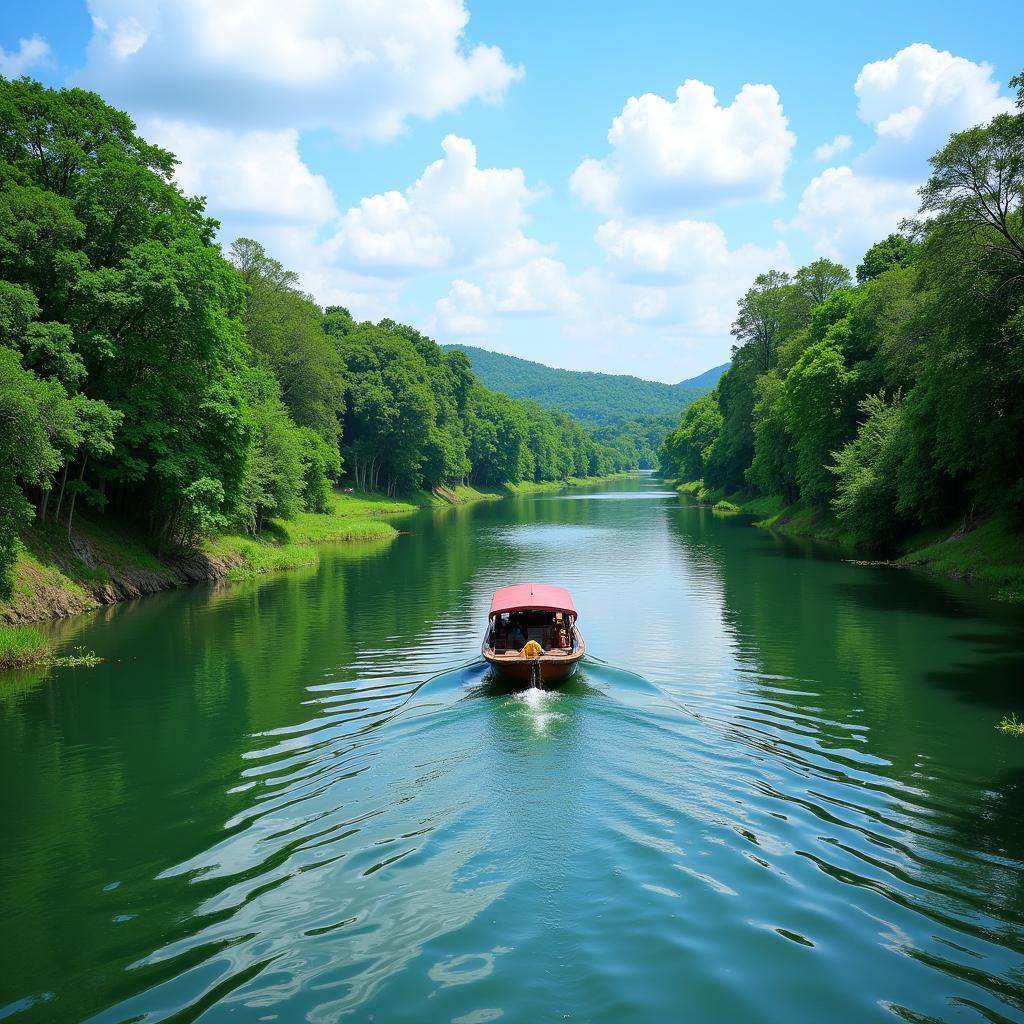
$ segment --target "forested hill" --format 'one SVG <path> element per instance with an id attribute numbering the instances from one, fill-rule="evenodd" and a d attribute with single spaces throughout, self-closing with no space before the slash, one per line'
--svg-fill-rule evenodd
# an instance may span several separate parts
<path id="1" fill-rule="evenodd" d="M 475 373 L 486 387 L 514 398 L 532 400 L 545 407 L 564 411 L 590 426 L 605 426 L 614 422 L 669 415 L 676 416 L 694 400 L 714 388 L 728 364 L 716 367 L 694 378 L 672 385 L 630 376 L 556 369 L 540 363 L 464 345 L 447 345 L 447 349 L 459 348 L 467 354 Z"/>

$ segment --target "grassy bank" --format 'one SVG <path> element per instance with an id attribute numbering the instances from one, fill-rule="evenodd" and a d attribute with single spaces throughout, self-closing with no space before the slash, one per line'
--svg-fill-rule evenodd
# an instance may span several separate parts
<path id="1" fill-rule="evenodd" d="M 210 539 L 197 550 L 169 552 L 159 559 L 141 536 L 128 527 L 80 520 L 69 539 L 65 529 L 52 526 L 30 528 L 23 536 L 23 548 L 15 572 L 13 596 L 0 604 L 0 622 L 19 624 L 76 614 L 124 599 L 136 597 L 192 582 L 225 578 L 240 579 L 317 563 L 315 544 L 386 539 L 398 535 L 391 518 L 416 510 L 416 504 L 369 495 L 333 494 L 331 510 L 324 514 L 304 513 L 287 522 L 271 520 L 259 537 L 229 534 Z"/>
<path id="2" fill-rule="evenodd" d="M 516 484 L 491 489 L 460 485 L 393 499 L 373 494 L 342 492 L 332 494 L 331 507 L 327 513 L 302 513 L 288 521 L 270 520 L 260 535 L 224 534 L 208 540 L 196 550 L 168 552 L 158 559 L 144 537 L 125 525 L 79 519 L 70 539 L 65 528 L 52 525 L 27 529 L 15 573 L 13 596 L 0 604 L 0 627 L 14 629 L 0 641 L 0 667 L 37 662 L 51 657 L 44 639 L 36 631 L 19 629 L 29 623 L 73 615 L 119 601 L 191 583 L 222 579 L 239 580 L 316 564 L 319 559 L 315 545 L 340 542 L 386 540 L 398 535 L 401 517 L 422 507 L 459 505 L 598 482 L 600 478 L 574 478 L 565 482 Z"/>
<path id="3" fill-rule="evenodd" d="M 617 479 L 627 479 L 635 474 L 623 472 L 603 477 L 571 477 L 564 481 L 544 481 L 540 482 L 524 481 L 502 485 L 500 490 L 506 494 L 521 495 L 560 490 L 570 487 L 591 485 Z"/>
<path id="4" fill-rule="evenodd" d="M 909 541 L 896 565 L 920 567 L 949 575 L 980 580 L 995 587 L 999 598 L 1024 602 L 1024 535 L 1002 516 L 992 516 L 965 533 L 955 528 L 919 535 Z"/>
<path id="5" fill-rule="evenodd" d="M 888 563 L 981 582 L 992 587 L 998 598 L 1024 602 L 1024 534 L 1003 516 L 993 516 L 965 531 L 959 522 L 916 534 L 906 540 Z M 715 512 L 740 512 L 757 517 L 756 526 L 794 535 L 829 541 L 848 547 L 853 554 L 858 549 L 831 511 L 795 505 L 785 507 L 780 498 L 726 493 L 706 489 L 700 481 L 678 483 L 668 482 L 699 504 L 711 506 Z"/>
<path id="6" fill-rule="evenodd" d="M 44 636 L 36 628 L 29 626 L 0 626 L 0 670 L 4 670 L 22 667 L 37 663 L 49 656 L 51 652 L 49 644 Z"/>

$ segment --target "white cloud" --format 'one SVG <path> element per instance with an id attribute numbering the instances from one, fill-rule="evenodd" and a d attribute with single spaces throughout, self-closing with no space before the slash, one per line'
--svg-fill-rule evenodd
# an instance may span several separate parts
<path id="1" fill-rule="evenodd" d="M 729 326 L 735 315 L 736 302 L 757 274 L 769 268 L 792 269 L 794 260 L 783 242 L 769 249 L 747 244 L 732 249 L 718 224 L 693 221 L 663 222 L 645 221 L 609 221 L 598 230 L 597 240 L 607 254 L 606 264 L 572 276 L 562 264 L 549 258 L 534 260 L 523 270 L 487 273 L 480 282 L 459 279 L 436 305 L 427 329 L 517 354 L 554 364 L 636 374 L 662 380 L 677 380 L 729 358 Z M 514 331 L 514 313 L 537 316 L 539 325 L 526 332 Z"/>
<path id="2" fill-rule="evenodd" d="M 649 220 L 619 221 L 613 220 L 600 225 L 595 238 L 606 254 L 609 266 L 622 279 L 640 283 L 676 283 L 723 272 L 731 274 L 738 268 L 745 272 L 748 266 L 756 265 L 765 270 L 772 261 L 788 261 L 788 253 L 783 245 L 770 249 L 749 245 L 730 251 L 725 233 L 719 225 L 713 222 L 685 220 L 665 223 Z"/>
<path id="3" fill-rule="evenodd" d="M 212 214 L 235 221 L 243 216 L 250 222 L 282 221 L 294 224 L 323 224 L 337 214 L 331 190 L 324 178 L 311 172 L 299 154 L 297 132 L 288 130 L 276 132 L 260 131 L 234 132 L 154 119 L 142 123 L 142 135 L 175 153 L 181 162 L 176 172 L 176 181 L 186 193 L 207 196 Z"/>
<path id="4" fill-rule="evenodd" d="M 342 216 L 331 247 L 335 259 L 344 266 L 359 267 L 381 274 L 409 274 L 417 271 L 474 266 L 513 266 L 541 254 L 545 248 L 522 233 L 528 218 L 527 208 L 537 195 L 527 187 L 523 171 L 518 168 L 478 168 L 476 148 L 471 141 L 451 134 L 442 141 L 444 156 L 427 167 L 419 179 L 403 192 L 393 191 L 364 198 Z"/>
<path id="5" fill-rule="evenodd" d="M 795 228 L 806 233 L 815 251 L 854 266 L 869 246 L 897 229 L 901 219 L 915 215 L 918 207 L 917 189 L 928 175 L 927 158 L 942 147 L 952 133 L 986 121 L 1012 107 L 1011 101 L 1001 96 L 990 65 L 979 64 L 917 42 L 889 58 L 864 65 L 853 88 L 858 98 L 858 117 L 875 128 L 876 138 L 871 146 L 848 165 L 827 168 L 804 188 L 795 218 L 779 228 Z"/>
<path id="6" fill-rule="evenodd" d="M 827 161 L 849 149 L 853 141 L 851 136 L 844 134 L 839 134 L 830 142 L 817 146 L 814 152 L 815 159 L 819 161 Z"/>
<path id="7" fill-rule="evenodd" d="M 788 226 L 802 230 L 808 237 L 816 252 L 851 266 L 859 262 L 867 248 L 897 229 L 901 220 L 914 214 L 918 208 L 917 187 L 914 183 L 875 178 L 856 173 L 850 166 L 827 168 L 804 189 L 795 218 Z"/>
<path id="8" fill-rule="evenodd" d="M 414 0 L 398 5 L 352 0 L 303 0 L 285 5 L 272 0 L 236 0 L 230 3 L 195 0 L 87 0 L 94 24 L 85 67 L 76 81 L 135 112 L 178 121 L 199 122 L 237 131 L 302 129 L 328 126 L 350 139 L 394 137 L 409 118 L 430 118 L 477 98 L 496 101 L 523 70 L 507 63 L 500 48 L 467 44 L 464 35 L 469 16 L 461 0 Z"/>
<path id="9" fill-rule="evenodd" d="M 596 238 L 607 255 L 607 271 L 611 276 L 610 292 L 617 290 L 624 296 L 618 303 L 634 321 L 670 324 L 695 336 L 726 337 L 736 309 L 736 302 L 757 274 L 769 269 L 791 270 L 792 257 L 782 241 L 770 248 L 747 244 L 730 249 L 725 232 L 717 223 L 683 220 L 667 224 L 648 220 L 628 222 L 610 221 L 599 227 Z"/>
<path id="10" fill-rule="evenodd" d="M 607 134 L 614 151 L 603 160 L 585 159 L 571 177 L 571 189 L 580 198 L 608 216 L 668 214 L 706 210 L 717 205 L 748 199 L 777 199 L 781 194 L 782 178 L 795 142 L 776 90 L 770 85 L 745 85 L 729 106 L 720 106 L 713 87 L 692 79 L 677 88 L 674 102 L 652 94 L 630 98 Z"/>
<path id="11" fill-rule="evenodd" d="M 485 273 L 483 286 L 461 279 L 455 280 L 446 296 L 438 300 L 428 329 L 440 331 L 446 335 L 480 338 L 495 332 L 501 319 L 512 317 L 564 314 L 576 309 L 582 301 L 577 286 L 563 263 L 546 256 L 539 256 L 519 266 Z"/>
<path id="12" fill-rule="evenodd" d="M 864 65 L 853 87 L 858 99 L 858 117 L 875 128 L 878 141 L 859 161 L 859 169 L 878 175 L 918 178 L 925 172 L 924 161 L 945 144 L 950 134 L 989 120 L 995 115 L 1012 109 L 1012 101 L 999 95 L 999 83 L 994 80 L 992 67 L 985 63 L 978 64 L 922 43 L 914 43 L 890 58 Z"/>
<path id="13" fill-rule="evenodd" d="M 17 51 L 8 51 L 0 47 L 0 74 L 10 79 L 14 79 L 23 75 L 32 67 L 52 62 L 52 51 L 47 41 L 38 35 L 34 35 L 28 38 L 20 38 Z"/>

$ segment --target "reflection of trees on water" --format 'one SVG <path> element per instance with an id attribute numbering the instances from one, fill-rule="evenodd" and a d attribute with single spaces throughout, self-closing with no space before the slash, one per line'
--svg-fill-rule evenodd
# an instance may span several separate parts
<path id="1" fill-rule="evenodd" d="M 841 783 L 849 769 L 853 786 L 879 787 L 886 796 L 883 813 L 910 826 L 915 842 L 965 861 L 936 868 L 940 876 L 948 869 L 959 891 L 1004 891 L 1009 869 L 974 859 L 973 850 L 990 851 L 1019 861 L 1024 858 L 1024 840 L 1019 801 L 1024 748 L 1012 746 L 993 727 L 1024 674 L 1024 639 L 1019 612 L 997 605 L 959 583 L 883 567 L 864 567 L 816 557 L 814 543 L 754 529 L 743 519 L 721 521 L 708 510 L 682 507 L 665 515 L 671 536 L 687 563 L 697 562 L 721 582 L 725 618 L 735 641 L 741 669 L 745 661 L 756 672 L 743 674 L 738 701 L 749 708 L 740 717 L 764 717 L 785 738 L 780 757 L 821 750 Z M 991 913 L 1001 914 L 1000 898 L 981 897 Z"/>

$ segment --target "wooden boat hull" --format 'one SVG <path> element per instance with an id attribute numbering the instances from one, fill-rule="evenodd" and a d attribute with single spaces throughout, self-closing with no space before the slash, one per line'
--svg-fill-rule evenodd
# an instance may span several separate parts
<path id="1" fill-rule="evenodd" d="M 506 679 L 528 686 L 534 684 L 536 679 L 535 672 L 539 671 L 540 685 L 559 684 L 572 676 L 586 652 L 585 644 L 582 637 L 576 632 L 577 646 L 571 653 L 563 655 L 544 654 L 533 658 L 498 654 L 484 642 L 482 649 L 482 655 L 494 671 Z"/>

